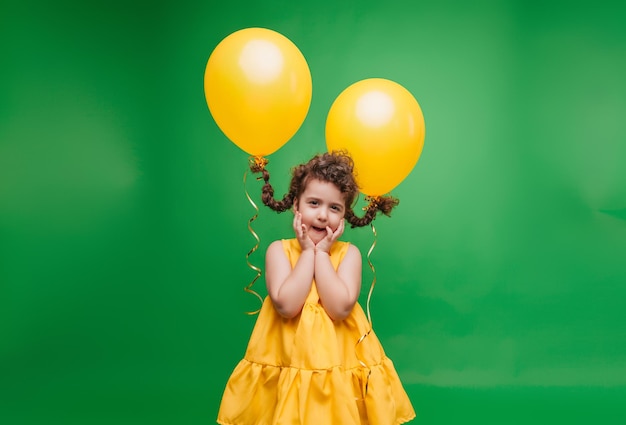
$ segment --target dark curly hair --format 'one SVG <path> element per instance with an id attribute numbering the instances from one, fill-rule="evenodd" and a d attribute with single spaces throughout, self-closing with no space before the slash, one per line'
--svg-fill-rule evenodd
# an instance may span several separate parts
<path id="1" fill-rule="evenodd" d="M 365 210 L 364 216 L 360 218 L 356 216 L 353 210 L 353 205 L 359 191 L 354 172 L 354 162 L 346 151 L 334 151 L 316 155 L 306 163 L 298 165 L 292 169 L 292 177 L 288 191 L 279 202 L 274 197 L 274 190 L 269 181 L 270 177 L 269 172 L 264 168 L 268 161 L 250 161 L 251 172 L 262 173 L 262 177 L 265 183 L 262 189 L 262 200 L 264 204 L 273 210 L 280 213 L 290 209 L 304 191 L 308 182 L 314 179 L 332 183 L 338 188 L 343 195 L 346 207 L 345 219 L 349 222 L 352 227 L 362 227 L 371 223 L 375 218 L 378 211 L 389 216 L 393 208 L 398 205 L 399 200 L 390 196 L 382 197 L 366 197 L 369 203 Z"/>

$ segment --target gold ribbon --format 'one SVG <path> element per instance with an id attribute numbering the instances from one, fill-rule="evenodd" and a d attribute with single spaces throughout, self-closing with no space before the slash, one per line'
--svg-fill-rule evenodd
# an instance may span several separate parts
<path id="1" fill-rule="evenodd" d="M 371 210 L 369 209 L 375 210 L 377 209 L 379 204 L 381 200 L 381 196 L 365 196 L 365 201 L 369 202 L 367 206 L 362 209 L 365 210 Z"/>
<path id="2" fill-rule="evenodd" d="M 375 247 L 377 242 L 377 233 L 373 222 L 370 222 L 374 238 L 373 242 L 367 253 L 367 262 L 373 274 L 373 279 L 369 291 L 367 299 L 366 309 L 369 327 L 369 328 L 358 340 L 355 347 L 355 352 L 360 365 L 368 370 L 366 379 L 362 381 L 362 386 L 363 398 L 367 393 L 371 370 L 365 362 L 358 356 L 358 346 L 371 332 L 373 328 L 370 309 L 370 304 L 371 298 L 376 282 L 376 272 L 370 258 L 371 254 Z"/>
<path id="3" fill-rule="evenodd" d="M 376 283 L 376 272 L 372 262 L 370 258 L 371 254 L 375 247 L 377 242 L 377 233 L 373 222 L 371 222 L 370 225 L 372 229 L 374 239 L 372 244 L 367 254 L 367 258 L 368 264 L 373 274 L 373 279 L 369 291 L 368 295 L 366 308 L 368 320 L 370 325 L 370 332 L 372 327 L 372 321 L 370 311 L 370 304 L 372 293 Z"/>
<path id="4" fill-rule="evenodd" d="M 263 171 L 268 163 L 267 159 L 261 156 L 250 156 L 249 159 L 249 167 L 252 172 L 257 173 Z M 258 181 L 261 178 L 257 178 Z"/>
<path id="5" fill-rule="evenodd" d="M 256 271 L 256 275 L 252 281 L 244 288 L 244 291 L 257 297 L 260 301 L 262 306 L 263 302 L 263 298 L 255 291 L 252 288 L 256 281 L 258 280 L 262 273 L 261 269 L 250 262 L 249 258 L 258 248 L 260 243 L 260 239 L 252 227 L 252 222 L 257 219 L 259 210 L 257 206 L 252 199 L 249 194 L 246 187 L 247 173 L 247 169 L 244 173 L 243 180 L 245 194 L 248 200 L 255 210 L 255 214 L 248 220 L 248 229 L 257 242 L 246 255 L 246 260 L 247 264 L 252 270 Z M 255 165 L 256 164 L 264 167 L 267 163 L 267 159 L 260 157 L 255 157 Z M 249 311 L 245 313 L 249 315 L 254 315 L 260 312 L 261 308 L 254 311 Z M 259 160 L 265 160 L 265 163 L 257 162 Z M 250 161 L 252 161 L 251 157 Z"/>

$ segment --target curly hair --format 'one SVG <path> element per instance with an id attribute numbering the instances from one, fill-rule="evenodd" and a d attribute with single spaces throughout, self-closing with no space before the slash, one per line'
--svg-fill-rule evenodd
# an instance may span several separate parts
<path id="1" fill-rule="evenodd" d="M 316 180 L 333 183 L 343 195 L 346 207 L 345 219 L 354 227 L 362 227 L 371 223 L 375 218 L 378 211 L 388 216 L 393 208 L 400 202 L 395 198 L 389 196 L 385 197 L 368 197 L 369 204 L 366 208 L 365 215 L 361 218 L 357 217 L 353 210 L 353 204 L 359 192 L 354 170 L 354 162 L 346 151 L 333 151 L 316 155 L 306 163 L 295 166 L 292 170 L 292 176 L 288 191 L 281 200 L 275 200 L 274 195 L 274 190 L 269 182 L 270 174 L 265 168 L 266 163 L 250 162 L 250 170 L 256 173 L 262 173 L 262 177 L 265 183 L 262 189 L 262 202 L 276 212 L 283 212 L 291 208 L 304 191 L 309 181 Z"/>

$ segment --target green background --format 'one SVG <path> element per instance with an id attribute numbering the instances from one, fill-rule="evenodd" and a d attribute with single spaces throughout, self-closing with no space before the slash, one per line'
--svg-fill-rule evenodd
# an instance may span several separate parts
<path id="1" fill-rule="evenodd" d="M 402 201 L 391 218 L 376 219 L 377 243 L 371 258 L 378 276 L 371 305 L 374 327 L 395 365 L 419 415 L 416 423 L 626 424 L 626 368 L 626 6 L 624 2 L 519 1 L 359 1 L 103 2 L 8 0 L 0 8 L 0 424 L 213 424 L 224 384 L 243 353 L 255 319 L 243 313 L 257 307 L 258 300 L 242 290 L 256 274 L 246 265 L 245 254 L 256 244 L 246 225 L 255 210 L 246 198 L 242 181 L 248 156 L 225 138 L 211 117 L 203 93 L 203 71 L 211 51 L 227 34 L 253 25 L 274 29 L 294 41 L 307 59 L 314 83 L 310 112 L 297 135 L 268 159 L 278 194 L 285 192 L 289 167 L 324 149 L 324 123 L 331 103 L 344 88 L 364 78 L 383 77 L 404 85 L 420 102 L 426 121 L 425 148 L 414 170 L 392 193 Z M 290 218 L 262 208 L 253 225 L 262 242 L 250 261 L 262 266 L 265 247 L 273 239 L 290 236 Z M 351 230 L 345 235 L 366 253 L 374 239 L 370 228 Z M 247 188 L 257 201 L 261 184 L 250 177 Z M 374 277 L 365 263 L 363 296 Z M 262 279 L 254 286 L 263 293 Z"/>

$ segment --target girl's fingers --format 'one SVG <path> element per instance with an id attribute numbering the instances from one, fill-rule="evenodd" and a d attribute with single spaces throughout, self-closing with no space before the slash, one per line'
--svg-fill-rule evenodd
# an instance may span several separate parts
<path id="1" fill-rule="evenodd" d="M 339 224 L 337 230 L 333 233 L 333 237 L 334 239 L 338 239 L 342 234 L 344 229 L 344 224 L 343 219 Z"/>
<path id="2" fill-rule="evenodd" d="M 293 228 L 296 235 L 296 237 L 300 237 L 300 233 L 301 229 L 297 221 L 297 217 L 294 217 Z"/>

